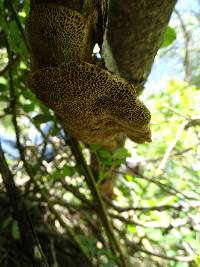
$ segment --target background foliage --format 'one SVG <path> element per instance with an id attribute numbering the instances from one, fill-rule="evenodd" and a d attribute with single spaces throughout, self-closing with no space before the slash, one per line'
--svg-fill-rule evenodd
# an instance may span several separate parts
<path id="1" fill-rule="evenodd" d="M 191 1 L 191 9 L 184 1 L 180 1 L 174 13 L 157 58 L 143 97 L 152 112 L 152 124 L 153 140 L 152 144 L 136 145 L 127 140 L 125 148 L 120 148 L 112 155 L 95 144 L 89 150 L 81 143 L 81 150 L 88 165 L 91 152 L 100 155 L 99 161 L 101 168 L 97 184 L 109 174 L 115 166 L 119 166 L 114 200 L 104 199 L 108 217 L 112 225 L 112 230 L 119 241 L 128 261 L 128 266 L 171 266 L 175 267 L 200 266 L 199 254 L 200 208 L 199 188 L 200 182 L 200 137 L 199 133 L 200 119 L 200 108 L 199 47 L 199 38 L 200 6 L 198 1 Z M 1 1 L 0 32 L 0 139 L 12 177 L 25 202 L 31 224 L 33 226 L 38 239 L 34 247 L 38 263 L 46 258 L 50 266 L 99 266 L 106 267 L 117 266 L 117 259 L 109 248 L 109 235 L 103 229 L 96 212 L 97 208 L 85 180 L 86 169 L 83 161 L 77 161 L 69 139 L 55 119 L 53 112 L 45 107 L 28 88 L 26 81 L 30 63 L 27 43 L 24 31 L 24 24 L 29 10 L 28 1 Z M 31 266 L 28 258 L 24 257 L 18 221 L 13 214 L 13 207 L 9 201 L 9 196 L 4 182 L 0 177 L 0 266 Z M 90 264 L 83 260 L 83 255 L 89 258 Z M 41 253 L 39 242 L 45 256 Z M 170 61 L 171 67 L 166 69 Z"/>

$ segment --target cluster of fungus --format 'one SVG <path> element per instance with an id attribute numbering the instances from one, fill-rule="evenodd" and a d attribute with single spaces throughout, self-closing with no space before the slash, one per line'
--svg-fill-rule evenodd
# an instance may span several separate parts
<path id="1" fill-rule="evenodd" d="M 121 134 L 125 135 L 135 142 L 140 143 L 151 141 L 151 135 L 149 126 L 150 114 L 148 110 L 145 106 L 138 98 L 133 86 L 127 81 L 91 63 L 92 47 L 91 37 L 93 27 L 96 22 L 96 13 L 94 12 L 86 16 L 65 6 L 50 4 L 37 5 L 30 13 L 27 22 L 26 30 L 31 49 L 32 61 L 32 72 L 29 77 L 29 83 L 30 87 L 40 100 L 55 112 L 63 126 L 71 135 L 87 144 L 97 143 L 107 147 L 111 146 L 116 138 Z"/>

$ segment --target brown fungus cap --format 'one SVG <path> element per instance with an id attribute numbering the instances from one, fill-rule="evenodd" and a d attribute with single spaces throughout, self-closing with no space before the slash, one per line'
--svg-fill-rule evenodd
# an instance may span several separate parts
<path id="1" fill-rule="evenodd" d="M 58 67 L 47 67 L 34 72 L 30 74 L 29 81 L 30 88 L 35 92 L 39 99 L 55 112 L 58 116 L 65 129 L 74 137 L 88 144 L 97 143 L 103 145 L 107 144 L 120 134 L 125 134 L 132 140 L 138 143 L 151 142 L 151 134 L 149 126 L 150 118 L 150 113 L 144 104 L 138 99 L 135 91 L 132 86 L 126 80 L 96 66 L 85 62 L 74 61 L 63 64 Z"/>
<path id="2" fill-rule="evenodd" d="M 96 23 L 97 16 L 95 11 L 87 16 L 82 14 L 77 11 L 64 6 L 48 3 L 50 4 L 41 4 L 36 6 L 30 13 L 26 23 L 26 30 L 29 43 L 31 50 L 31 57 L 33 70 L 49 66 L 56 66 L 64 62 L 76 59 L 85 60 L 90 59 L 92 54 L 93 44 L 91 40 L 92 36 L 93 25 Z"/>

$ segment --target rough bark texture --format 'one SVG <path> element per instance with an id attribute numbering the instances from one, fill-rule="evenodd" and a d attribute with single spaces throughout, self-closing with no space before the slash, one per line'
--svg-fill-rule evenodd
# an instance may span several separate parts
<path id="1" fill-rule="evenodd" d="M 155 57 L 163 39 L 164 33 L 172 12 L 177 1 L 175 0 L 169 0 L 165 1 L 157 0 L 111 0 L 109 7 L 107 28 L 104 43 L 104 56 L 106 64 L 109 70 L 119 74 L 123 77 L 132 82 L 136 87 L 139 94 L 142 90 L 149 74 Z"/>

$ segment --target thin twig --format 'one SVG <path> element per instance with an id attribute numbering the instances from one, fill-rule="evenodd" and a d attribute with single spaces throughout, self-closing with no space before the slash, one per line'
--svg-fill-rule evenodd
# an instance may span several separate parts
<path id="1" fill-rule="evenodd" d="M 14 65 L 19 62 L 20 58 L 19 54 L 18 56 L 17 54 L 15 58 L 13 58 L 12 62 L 10 62 L 1 70 L 0 71 L 0 76 L 4 76 L 2 75 L 6 74 L 7 71 Z"/>
<path id="2" fill-rule="evenodd" d="M 15 91 L 13 82 L 11 69 L 9 69 L 10 88 L 10 92 L 11 104 L 10 104 L 12 111 L 13 117 L 12 115 L 12 120 L 15 131 L 16 139 L 17 146 L 19 150 L 21 159 L 23 163 L 25 170 L 30 178 L 36 189 L 41 195 L 42 197 L 46 202 L 49 208 L 56 218 L 67 232 L 71 238 L 83 254 L 84 255 L 86 260 L 90 265 L 91 267 L 94 265 L 93 264 L 84 245 L 81 243 L 79 239 L 73 231 L 63 219 L 57 211 L 49 201 L 47 196 L 46 195 L 43 190 L 41 190 L 28 163 L 24 152 L 24 148 L 21 143 L 20 140 L 20 130 L 18 126 L 17 117 L 17 107 L 16 109 L 17 103 L 17 96 Z M 19 29 L 23 37 L 26 46 L 29 51 L 29 47 L 24 30 L 18 17 L 18 15 L 12 2 L 13 1 L 9 1 L 9 4 L 14 16 Z M 9 61 L 11 62 L 12 58 L 10 53 L 9 44 L 7 44 Z"/>
<path id="3" fill-rule="evenodd" d="M 126 261 L 122 252 L 119 244 L 113 232 L 112 227 L 108 218 L 107 212 L 104 205 L 103 200 L 100 194 L 98 189 L 93 175 L 90 169 L 87 164 L 77 141 L 71 137 L 66 133 L 66 134 L 68 138 L 68 142 L 70 145 L 73 153 L 76 159 L 77 163 L 81 163 L 88 186 L 89 187 L 94 198 L 97 202 L 98 206 L 99 215 L 108 237 L 112 251 L 115 256 L 119 255 L 121 262 L 123 265 L 123 267 L 126 267 Z"/>
<path id="4" fill-rule="evenodd" d="M 11 108 L 12 110 L 12 121 L 14 126 L 17 146 L 19 150 L 21 159 L 23 163 L 25 169 L 30 178 L 34 185 L 37 190 L 45 200 L 49 207 L 49 208 L 58 220 L 60 223 L 67 231 L 76 244 L 80 249 L 88 262 L 93 266 L 92 264 L 85 248 L 76 236 L 73 231 L 64 221 L 60 216 L 59 214 L 51 204 L 48 200 L 48 198 L 45 194 L 40 188 L 37 183 L 32 172 L 32 170 L 26 160 L 24 149 L 20 141 L 20 132 L 17 121 L 17 96 L 15 92 L 12 75 L 12 73 L 11 69 L 9 69 L 10 87 Z M 12 60 L 12 57 L 10 55 L 9 46 L 8 41 L 7 43 L 9 60 Z M 45 260 L 45 256 L 40 249 L 41 254 Z M 38 238 L 37 241 L 39 242 Z"/>
<path id="5" fill-rule="evenodd" d="M 23 200 L 20 195 L 20 193 L 15 184 L 13 176 L 9 168 L 5 158 L 4 153 L 0 144 L 0 170 L 6 189 L 12 205 L 14 209 L 14 217 L 17 219 L 22 239 L 23 245 L 28 257 L 32 262 L 32 266 L 35 267 L 49 267 L 47 260 L 42 251 L 41 247 L 34 230 L 32 224 L 27 208 Z M 34 247 L 37 246 L 39 250 L 41 255 L 42 261 L 39 262 L 35 260 L 34 253 Z"/>
<path id="6" fill-rule="evenodd" d="M 180 256 L 172 257 L 159 253 L 151 251 L 148 250 L 142 247 L 142 240 L 146 237 L 140 237 L 142 238 L 138 241 L 140 242 L 130 241 L 126 236 L 126 232 L 125 234 L 124 230 L 120 230 L 116 227 L 115 226 L 116 231 L 122 236 L 123 236 L 127 246 L 128 246 L 129 249 L 133 249 L 132 253 L 142 252 L 148 255 L 156 257 L 170 261 L 183 262 L 192 262 L 194 258 L 190 256 Z"/>
<path id="7" fill-rule="evenodd" d="M 193 148 L 194 147 L 190 147 L 185 149 L 184 149 L 180 151 L 174 152 L 170 155 L 172 156 L 181 156 L 186 153 L 192 150 Z M 164 157 L 158 157 L 156 158 L 152 158 L 146 159 L 145 158 L 143 162 L 153 162 L 151 163 L 159 161 Z"/>
<path id="8" fill-rule="evenodd" d="M 109 206 L 110 206 L 119 212 L 137 211 L 144 211 L 142 212 L 151 211 L 155 211 L 153 210 L 160 211 L 164 211 L 170 209 L 180 210 L 184 207 L 180 205 L 163 205 L 159 206 L 145 207 L 130 207 L 132 206 L 124 207 L 120 207 L 114 204 L 110 199 L 106 198 L 105 199 L 105 200 Z"/>
<path id="9" fill-rule="evenodd" d="M 60 181 L 62 185 L 66 190 L 70 192 L 76 197 L 82 201 L 86 206 L 86 204 L 90 206 L 92 205 L 92 204 L 77 188 L 72 185 L 67 183 L 67 182 L 62 179 L 60 180 L 62 181 Z"/>
<path id="10" fill-rule="evenodd" d="M 145 254 L 160 258 L 164 259 L 170 261 L 168 260 L 179 262 L 179 261 L 182 262 L 189 262 L 193 261 L 193 257 L 189 256 L 181 256 L 173 257 L 167 256 L 163 254 L 158 253 L 150 251 L 145 249 L 140 246 L 139 246 L 134 242 L 129 241 L 128 240 L 127 245 L 131 246 L 138 251 L 145 253 Z"/>
<path id="11" fill-rule="evenodd" d="M 43 190 L 41 190 L 37 183 L 35 178 L 32 172 L 32 170 L 26 160 L 25 154 L 24 153 L 24 149 L 20 141 L 20 133 L 16 117 L 16 114 L 13 110 L 13 122 L 15 130 L 17 143 L 17 146 L 19 150 L 21 159 L 23 163 L 25 169 L 27 173 L 30 178 L 36 189 L 41 195 L 47 204 L 50 210 L 55 217 L 60 223 L 67 232 L 71 238 L 83 254 L 84 255 L 86 260 L 90 265 L 92 267 L 93 265 L 91 261 L 87 251 L 80 241 L 79 239 L 74 232 L 62 218 L 55 208 L 53 206 L 49 200 L 47 195 L 45 194 Z"/>
<path id="12" fill-rule="evenodd" d="M 190 35 L 189 31 L 188 31 L 183 19 L 179 11 L 175 8 L 174 12 L 175 12 L 180 23 L 181 28 L 183 33 L 185 46 L 185 50 L 184 63 L 183 61 L 185 68 L 185 79 L 186 81 L 190 81 L 191 77 L 191 63 L 189 46 L 190 44 Z"/>
<path id="13" fill-rule="evenodd" d="M 9 68 L 8 72 L 9 76 L 9 83 L 10 101 L 10 105 L 12 112 L 12 121 L 15 129 L 17 145 L 20 145 L 20 138 L 19 129 L 17 124 L 17 120 L 16 116 L 17 112 L 17 98 L 16 93 L 14 89 L 14 86 L 12 74 L 12 68 Z M 40 242 L 39 241 L 34 231 L 34 229 L 32 225 L 32 223 L 27 210 L 24 203 L 24 205 L 23 206 L 26 217 L 29 224 L 33 239 L 38 248 L 39 251 L 42 259 L 42 263 L 41 261 L 42 266 L 49 267 L 47 260 L 41 248 Z M 5 39 L 7 51 L 9 62 L 12 62 L 13 59 L 11 50 L 10 49 L 9 43 L 6 36 Z M 25 236 L 27 234 L 26 232 Z"/>
<path id="14" fill-rule="evenodd" d="M 53 262 L 53 267 L 59 267 L 57 259 L 56 250 L 55 249 L 54 240 L 52 237 L 50 240 L 50 246 L 52 254 Z"/>
<path id="15" fill-rule="evenodd" d="M 133 176 L 134 174 L 134 179 L 142 179 L 147 181 L 148 182 L 152 183 L 161 188 L 162 188 L 162 190 L 171 195 L 179 195 L 183 197 L 184 199 L 193 200 L 199 200 L 199 199 L 192 197 L 187 196 L 187 195 L 171 186 L 167 184 L 163 183 L 157 179 L 152 178 L 148 178 L 145 176 L 141 174 L 135 173 L 132 169 L 131 167 L 130 167 L 126 164 L 127 169 L 130 171 Z M 123 175 L 127 174 L 126 172 L 122 172 L 118 171 L 118 173 Z"/>
<path id="16" fill-rule="evenodd" d="M 187 125 L 187 122 L 183 122 L 180 126 L 174 139 L 170 144 L 167 149 L 163 157 L 163 158 L 160 163 L 157 170 L 155 171 L 155 175 L 156 177 L 161 175 L 164 169 L 171 154 L 178 141 L 184 130 L 186 125 Z"/>
<path id="17" fill-rule="evenodd" d="M 191 127 L 193 127 L 200 126 L 200 119 L 192 119 L 186 124 L 185 129 L 187 129 Z"/>
<path id="18" fill-rule="evenodd" d="M 12 12 L 17 25 L 20 32 L 24 41 L 24 43 L 28 51 L 30 50 L 29 45 L 25 31 L 22 25 L 18 16 L 18 14 L 14 5 L 13 1 L 11 0 L 9 0 L 8 3 L 10 8 Z"/>

